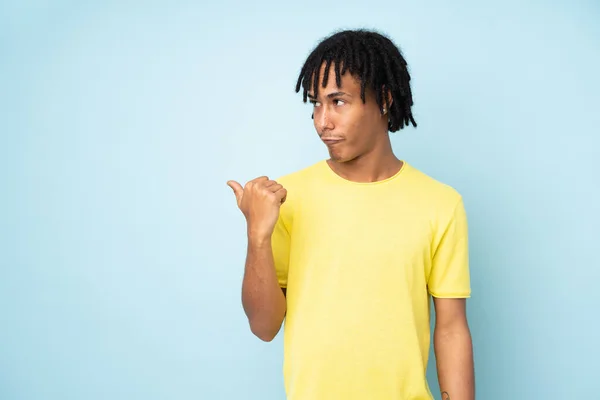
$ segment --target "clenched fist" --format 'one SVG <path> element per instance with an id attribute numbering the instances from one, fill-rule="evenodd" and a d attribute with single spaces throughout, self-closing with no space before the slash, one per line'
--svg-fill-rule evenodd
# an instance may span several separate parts
<path id="1" fill-rule="evenodd" d="M 246 183 L 245 188 L 235 181 L 228 181 L 227 184 L 234 192 L 237 201 L 237 205 L 244 215 L 247 221 L 248 234 L 260 238 L 266 239 L 271 237 L 273 230 L 278 218 L 281 204 L 285 201 L 287 194 L 286 189 L 280 184 L 263 175 Z"/>

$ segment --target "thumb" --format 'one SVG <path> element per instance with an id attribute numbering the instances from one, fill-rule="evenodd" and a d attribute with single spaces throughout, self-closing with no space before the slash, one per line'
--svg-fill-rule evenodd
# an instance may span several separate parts
<path id="1" fill-rule="evenodd" d="M 233 191 L 235 195 L 236 199 L 239 202 L 243 194 L 243 187 L 237 182 L 233 180 L 231 180 L 227 182 L 227 184 Z"/>

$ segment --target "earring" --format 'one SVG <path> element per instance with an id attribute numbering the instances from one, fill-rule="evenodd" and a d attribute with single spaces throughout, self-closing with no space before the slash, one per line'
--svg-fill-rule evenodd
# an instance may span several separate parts
<path id="1" fill-rule="evenodd" d="M 386 108 L 383 108 L 382 112 L 384 113 L 382 114 L 386 114 L 387 111 Z"/>

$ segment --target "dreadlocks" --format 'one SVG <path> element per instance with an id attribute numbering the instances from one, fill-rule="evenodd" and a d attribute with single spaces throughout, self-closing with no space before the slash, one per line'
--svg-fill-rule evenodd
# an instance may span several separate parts
<path id="1" fill-rule="evenodd" d="M 303 102 L 307 101 L 308 91 L 313 89 L 315 98 L 318 94 L 319 82 L 319 73 L 321 66 L 325 64 L 322 86 L 326 88 L 330 67 L 334 65 L 337 87 L 341 86 L 341 77 L 347 71 L 361 81 L 361 100 L 365 103 L 365 88 L 370 87 L 375 93 L 376 101 L 380 109 L 385 107 L 389 109 L 388 131 L 393 132 L 397 131 L 410 123 L 415 127 L 417 126 L 412 114 L 411 109 L 413 102 L 410 86 L 410 77 L 407 67 L 407 63 L 396 45 L 388 38 L 376 32 L 363 30 L 347 30 L 336 33 L 325 39 L 311 52 L 301 70 L 296 86 L 296 92 L 303 88 Z M 393 101 L 390 107 L 386 102 L 390 93 Z"/>

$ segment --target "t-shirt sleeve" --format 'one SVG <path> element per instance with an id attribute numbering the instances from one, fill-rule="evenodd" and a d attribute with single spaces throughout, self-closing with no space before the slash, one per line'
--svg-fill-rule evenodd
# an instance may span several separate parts
<path id="1" fill-rule="evenodd" d="M 466 212 L 462 198 L 460 198 L 453 211 L 446 225 L 440 227 L 440 233 L 433 253 L 431 269 L 428 279 L 428 289 L 431 295 L 435 297 L 446 298 L 467 298 L 471 295 L 469 263 L 468 226 Z"/>
<path id="2" fill-rule="evenodd" d="M 290 237 L 288 224 L 286 216 L 285 202 L 280 211 L 280 215 L 273 231 L 271 242 L 275 269 L 280 287 L 287 288 L 288 275 L 290 251 Z"/>

